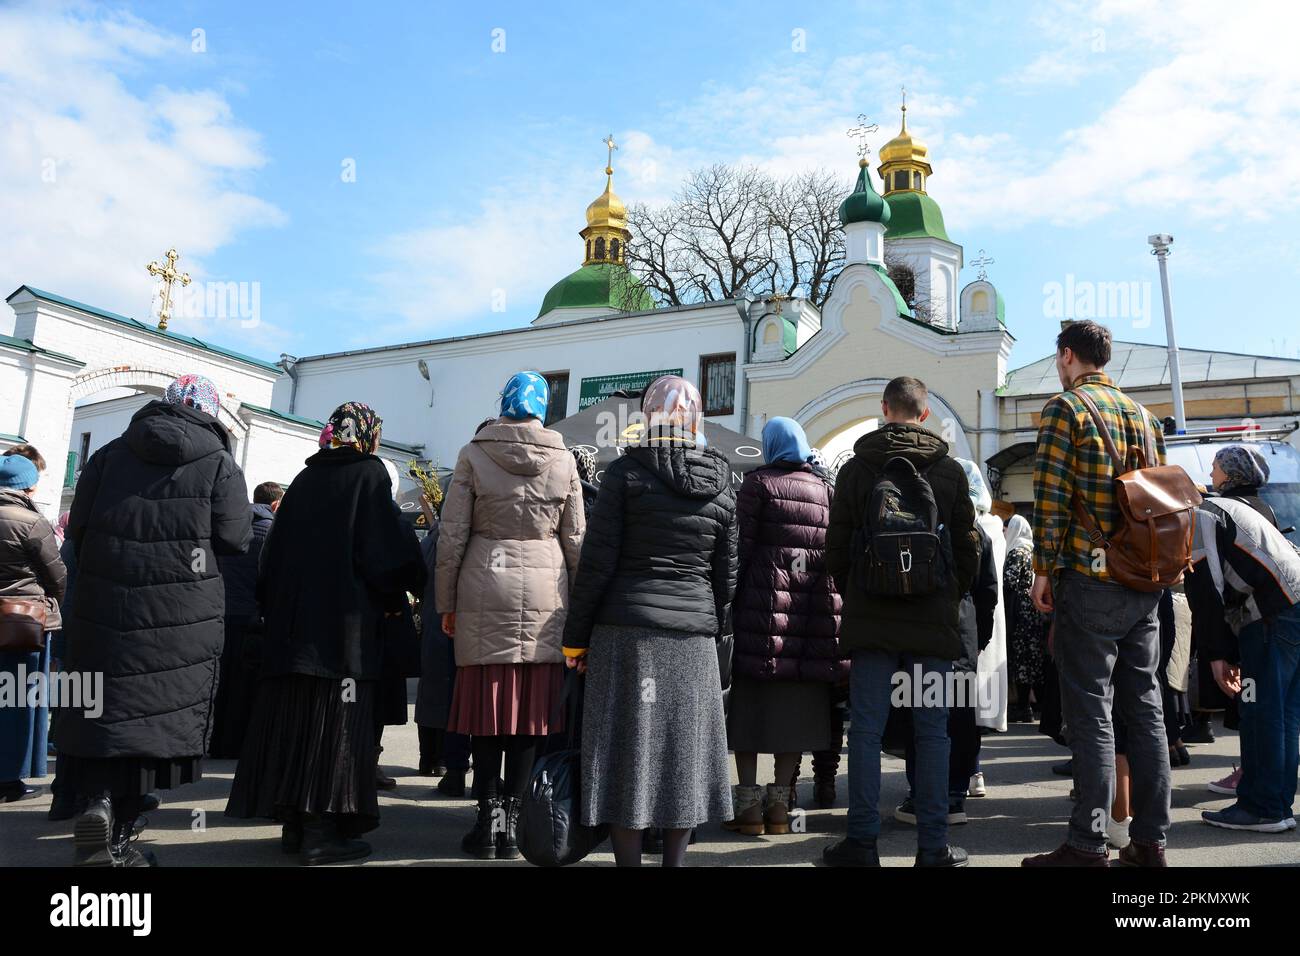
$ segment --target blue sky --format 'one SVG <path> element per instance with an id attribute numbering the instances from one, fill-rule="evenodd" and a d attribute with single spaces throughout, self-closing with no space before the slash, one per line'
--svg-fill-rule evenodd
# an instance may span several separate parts
<path id="1" fill-rule="evenodd" d="M 1051 284 L 1138 283 L 1137 306 L 1103 318 L 1121 339 L 1163 342 L 1158 279 L 1145 237 L 1158 230 L 1176 236 L 1171 268 L 1181 345 L 1299 356 L 1295 223 L 1300 194 L 1300 67 L 1291 47 L 1298 14 L 1278 5 L 1228 18 L 1211 5 L 1170 3 L 794 4 L 750 0 L 742 4 L 394 3 L 364 9 L 343 4 L 18 4 L 0 10 L 0 278 L 7 290 L 26 283 L 144 319 L 155 287 L 142 267 L 175 244 L 194 278 L 257 288 L 258 323 L 182 314 L 171 326 L 259 355 L 309 354 L 526 324 L 549 285 L 579 265 L 583 208 L 603 188 L 604 134 L 616 135 L 616 188 L 626 201 L 664 201 L 690 169 L 713 162 L 752 163 L 780 173 L 822 166 L 853 178 L 856 157 L 845 131 L 862 111 L 880 126 L 873 151 L 897 132 L 899 85 L 907 84 L 910 128 L 931 147 L 931 192 L 969 261 L 986 248 L 1016 342 L 1013 367 L 1047 354 L 1060 319 L 1052 309 Z"/>

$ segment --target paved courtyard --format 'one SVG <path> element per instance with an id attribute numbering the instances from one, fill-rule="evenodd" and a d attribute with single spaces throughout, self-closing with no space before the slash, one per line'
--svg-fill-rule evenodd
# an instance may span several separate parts
<path id="1" fill-rule="evenodd" d="M 1018 724 L 1006 734 L 984 737 L 983 763 L 989 790 L 987 798 L 968 800 L 969 824 L 952 828 L 952 842 L 969 850 L 974 866 L 1016 866 L 1023 855 L 1052 848 L 1063 839 L 1070 780 L 1051 774 L 1050 765 L 1064 759 L 1065 752 L 1029 725 Z M 222 814 L 234 770 L 233 761 L 209 761 L 203 782 L 164 795 L 163 807 L 151 814 L 141 842 L 153 848 L 163 866 L 294 866 L 296 859 L 280 854 L 278 826 L 226 819 Z M 397 790 L 381 793 L 382 824 L 368 836 L 375 852 L 363 865 L 421 865 L 529 866 L 526 862 L 478 862 L 462 857 L 458 841 L 474 822 L 474 803 L 469 799 L 450 800 L 433 792 L 434 780 L 416 775 L 417 745 L 414 723 L 385 733 L 385 769 L 400 781 Z M 1206 783 L 1230 772 L 1237 753 L 1236 734 L 1222 731 L 1214 744 L 1191 746 L 1192 764 L 1173 770 L 1173 818 L 1169 858 L 1171 866 L 1300 865 L 1300 831 L 1277 835 L 1241 833 L 1211 828 L 1198 821 L 1201 809 L 1225 807 L 1228 800 L 1206 790 Z M 717 823 L 702 827 L 687 859 L 691 865 L 812 865 L 825 845 L 844 834 L 847 803 L 847 762 L 842 760 L 836 806 L 806 813 L 806 832 L 782 837 L 746 837 L 727 833 Z M 50 823 L 45 819 L 50 797 L 0 807 L 0 863 L 8 865 L 59 866 L 71 862 L 71 823 Z M 882 812 L 886 819 L 879 846 L 885 866 L 910 865 L 915 848 L 915 830 L 892 821 L 890 810 L 906 795 L 902 761 L 884 756 Z M 802 801 L 811 801 L 810 761 L 805 759 L 800 791 Z M 608 842 L 584 864 L 613 865 Z M 760 779 L 770 781 L 771 760 L 760 763 Z"/>

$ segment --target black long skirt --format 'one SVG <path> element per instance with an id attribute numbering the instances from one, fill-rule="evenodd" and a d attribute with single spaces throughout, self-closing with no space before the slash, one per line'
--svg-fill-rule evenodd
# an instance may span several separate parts
<path id="1" fill-rule="evenodd" d="M 80 796 L 95 797 L 107 794 L 118 800 L 137 797 L 159 790 L 171 789 L 200 780 L 202 776 L 202 758 L 198 756 L 178 758 L 161 758 L 134 756 L 99 758 L 79 757 L 60 751 L 55 759 L 59 791 L 67 790 Z"/>
<path id="2" fill-rule="evenodd" d="M 307 814 L 337 816 L 352 834 L 373 830 L 379 822 L 376 770 L 375 730 L 378 686 L 376 681 L 356 681 L 354 696 L 339 679 L 289 674 L 261 681 L 225 815 L 240 818 L 263 818 L 287 822 Z"/>

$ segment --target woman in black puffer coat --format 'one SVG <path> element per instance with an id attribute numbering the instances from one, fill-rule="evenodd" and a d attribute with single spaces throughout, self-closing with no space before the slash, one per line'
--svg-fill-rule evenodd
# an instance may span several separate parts
<path id="1" fill-rule="evenodd" d="M 725 728 L 716 642 L 726 632 L 736 576 L 737 533 L 729 463 L 719 452 L 696 446 L 702 406 L 696 387 L 674 375 L 651 382 L 641 405 L 649 424 L 642 441 L 606 469 L 586 533 L 565 624 L 564 652 L 570 664 L 587 672 L 582 739 L 582 823 L 608 824 L 618 865 L 640 865 L 644 829 L 663 828 L 663 866 L 683 865 L 691 828 L 707 821 L 731 819 Z"/>
<path id="2" fill-rule="evenodd" d="M 198 780 L 211 729 L 211 714 L 224 638 L 225 593 L 216 555 L 243 553 L 250 543 L 251 528 L 245 479 L 230 453 L 228 432 L 216 419 L 220 397 L 208 380 L 187 374 L 170 385 L 164 401 L 151 401 L 136 413 L 124 434 L 93 454 L 78 481 L 67 530 L 78 558 L 77 600 L 66 626 L 68 672 L 103 675 L 102 714 L 85 709 L 61 708 L 57 724 L 59 785 L 91 800 L 74 827 L 77 863 L 88 865 L 149 865 L 152 858 L 126 846 L 145 794 Z"/>
<path id="3" fill-rule="evenodd" d="M 762 441 L 766 465 L 748 473 L 738 496 L 740 573 L 734 609 L 735 633 L 732 692 L 728 717 L 728 742 L 735 754 L 739 784 L 734 791 L 735 817 L 727 827 L 749 835 L 789 833 L 790 782 L 803 752 L 832 749 L 832 687 L 847 679 L 849 666 L 837 642 L 840 600 L 825 564 L 825 545 L 833 488 L 810 464 L 812 453 L 801 426 L 790 418 L 772 418 L 763 429 Z M 775 781 L 764 790 L 757 785 L 757 760 L 760 753 L 775 754 Z"/>

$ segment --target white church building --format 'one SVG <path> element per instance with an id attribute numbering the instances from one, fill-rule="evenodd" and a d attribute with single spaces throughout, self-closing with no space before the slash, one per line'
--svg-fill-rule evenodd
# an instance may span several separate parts
<path id="1" fill-rule="evenodd" d="M 926 191 L 931 172 L 926 148 L 907 132 L 905 118 L 901 132 L 880 151 L 881 196 L 863 159 L 857 185 L 839 210 L 846 234 L 846 264 L 821 312 L 806 300 L 738 299 L 659 308 L 626 268 L 623 253 L 630 238 L 624 204 L 613 190 L 610 166 L 604 192 L 587 207 L 578 268 L 549 289 L 532 323 L 521 328 L 271 361 L 243 354 L 26 285 L 8 296 L 14 326 L 0 341 L 0 442 L 26 441 L 38 447 L 50 463 L 36 498 L 50 516 L 67 506 L 77 471 L 97 448 L 121 434 L 135 411 L 184 371 L 209 376 L 223 393 L 222 417 L 250 487 L 264 480 L 290 481 L 314 449 L 322 421 L 347 399 L 368 402 L 384 418 L 384 456 L 403 477 L 412 458 L 449 468 L 479 422 L 496 414 L 498 391 L 511 373 L 528 367 L 546 375 L 552 387 L 551 421 L 574 414 L 617 388 L 640 388 L 658 374 L 679 373 L 699 385 L 709 419 L 725 427 L 757 436 L 769 416 L 795 416 L 830 459 L 849 454 L 855 438 L 876 426 L 883 383 L 897 374 L 914 374 L 932 384 L 933 427 L 944 432 L 957 454 L 982 461 L 998 451 L 997 390 L 1006 380 L 1011 343 L 1000 294 L 983 278 L 956 293 L 964 250 L 947 236 L 939 207 Z M 910 287 L 906 298 L 892 277 L 901 269 Z"/>

